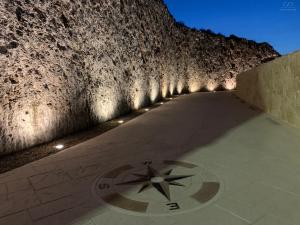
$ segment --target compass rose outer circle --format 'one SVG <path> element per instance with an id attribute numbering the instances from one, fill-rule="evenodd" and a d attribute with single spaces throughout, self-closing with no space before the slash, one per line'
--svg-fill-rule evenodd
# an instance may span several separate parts
<path id="1" fill-rule="evenodd" d="M 213 173 L 201 166 L 191 163 L 183 161 L 168 160 L 154 161 L 149 160 L 137 163 L 132 163 L 118 167 L 97 177 L 92 186 L 92 192 L 94 196 L 101 204 L 105 204 L 110 208 L 121 213 L 130 215 L 147 216 L 166 216 L 192 212 L 200 209 L 210 204 L 216 200 L 222 192 L 223 186 L 221 180 Z"/>

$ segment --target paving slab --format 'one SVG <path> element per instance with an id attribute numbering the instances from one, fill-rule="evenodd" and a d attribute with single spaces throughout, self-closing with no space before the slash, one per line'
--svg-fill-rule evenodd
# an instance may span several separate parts
<path id="1" fill-rule="evenodd" d="M 16 224 L 33 225 L 71 224 L 78 225 L 193 225 L 273 225 L 278 224 L 295 225 L 299 221 L 300 201 L 300 131 L 280 122 L 244 103 L 236 97 L 233 92 L 218 92 L 216 93 L 196 93 L 178 97 L 101 135 L 55 154 L 0 175 L 0 225 L 12 225 Z"/>

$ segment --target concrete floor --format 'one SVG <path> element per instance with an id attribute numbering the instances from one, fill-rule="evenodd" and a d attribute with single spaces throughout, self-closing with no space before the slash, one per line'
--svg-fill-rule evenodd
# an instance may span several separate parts
<path id="1" fill-rule="evenodd" d="M 279 122 L 241 102 L 230 93 L 198 93 L 179 97 L 102 135 L 56 154 L 14 170 L 0 175 L 0 224 L 7 225 L 63 225 L 67 224 L 86 225 L 223 225 L 296 225 L 300 223 L 300 131 Z"/>

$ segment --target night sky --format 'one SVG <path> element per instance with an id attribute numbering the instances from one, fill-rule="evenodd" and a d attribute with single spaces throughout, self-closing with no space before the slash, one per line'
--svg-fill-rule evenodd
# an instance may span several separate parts
<path id="1" fill-rule="evenodd" d="M 177 21 L 183 22 L 190 27 L 209 29 L 217 33 L 221 33 L 227 36 L 232 34 L 259 42 L 268 42 L 278 51 L 283 55 L 300 49 L 300 7 L 299 0 L 291 0 L 289 1 L 279 0 L 208 0 L 164 0 L 170 11 Z"/>

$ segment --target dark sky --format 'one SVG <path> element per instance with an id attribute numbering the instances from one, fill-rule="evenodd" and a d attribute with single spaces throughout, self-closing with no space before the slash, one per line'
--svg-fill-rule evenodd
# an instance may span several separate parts
<path id="1" fill-rule="evenodd" d="M 164 0 L 168 6 L 170 11 L 177 20 L 183 22 L 190 27 L 210 29 L 217 33 L 221 33 L 227 36 L 232 34 L 259 42 L 268 42 L 278 51 L 282 54 L 290 53 L 300 49 L 300 7 L 299 0 L 290 0 L 288 1 L 280 0 L 198 0 Z"/>

